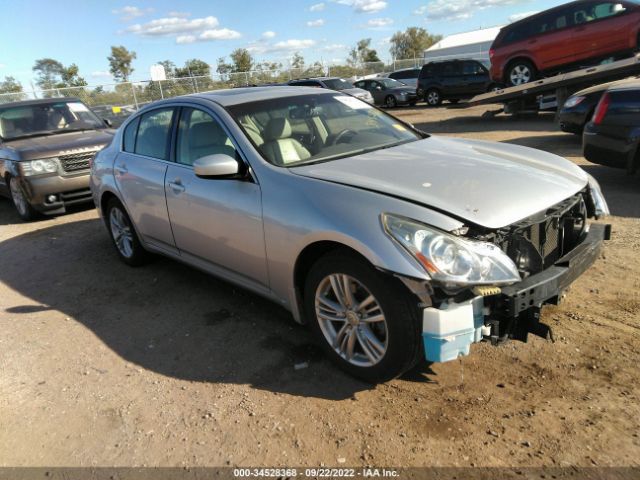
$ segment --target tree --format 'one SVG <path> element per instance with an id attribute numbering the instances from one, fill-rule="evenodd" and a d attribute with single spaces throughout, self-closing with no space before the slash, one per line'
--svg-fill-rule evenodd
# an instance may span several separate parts
<path id="1" fill-rule="evenodd" d="M 36 61 L 32 69 L 37 74 L 36 83 L 41 89 L 49 89 L 56 88 L 60 81 L 60 77 L 65 67 L 57 60 L 50 58 L 43 58 Z"/>
<path id="2" fill-rule="evenodd" d="M 217 65 L 216 70 L 219 74 L 223 75 L 227 74 L 231 72 L 233 68 L 233 66 L 227 63 L 226 62 L 225 57 L 219 57 L 217 61 Z"/>
<path id="3" fill-rule="evenodd" d="M 22 84 L 17 81 L 13 76 L 5 76 L 5 80 L 0 83 L 0 94 L 15 93 L 19 93 L 23 92 Z"/>
<path id="4" fill-rule="evenodd" d="M 300 53 L 301 52 L 295 52 L 291 60 L 291 67 L 293 68 L 297 68 L 301 69 L 304 68 L 305 63 L 304 58 Z"/>
<path id="5" fill-rule="evenodd" d="M 191 59 L 186 61 L 184 67 L 175 69 L 175 75 L 179 78 L 183 77 L 202 76 L 210 76 L 210 68 L 209 64 L 201 60 L 197 59 Z"/>
<path id="6" fill-rule="evenodd" d="M 425 50 L 440 40 L 443 36 L 429 34 L 424 28 L 416 27 L 409 27 L 403 32 L 397 31 L 392 37 L 390 41 L 390 53 L 394 59 L 422 58 L 424 50 Z"/>
<path id="7" fill-rule="evenodd" d="M 116 81 L 127 82 L 134 70 L 131 65 L 133 60 L 137 58 L 135 51 L 129 51 L 125 46 L 111 46 L 111 55 L 107 57 L 110 65 L 110 71 Z"/>
<path id="8" fill-rule="evenodd" d="M 232 72 L 246 72 L 252 70 L 254 64 L 254 60 L 251 55 L 249 51 L 243 48 L 238 48 L 233 51 L 230 56 L 233 63 Z"/>
<path id="9" fill-rule="evenodd" d="M 87 84 L 84 78 L 79 76 L 79 70 L 77 64 L 72 64 L 68 67 L 63 67 L 60 73 L 61 81 L 58 87 L 75 87 L 86 86 Z"/>
<path id="10" fill-rule="evenodd" d="M 354 66 L 359 63 L 380 62 L 380 60 L 375 49 L 370 48 L 371 41 L 370 37 L 366 39 L 362 39 L 357 42 L 356 46 L 351 50 L 347 59 L 348 65 Z"/>
<path id="11" fill-rule="evenodd" d="M 163 66 L 165 71 L 166 78 L 169 79 L 174 78 L 175 74 L 176 66 L 173 61 L 167 60 L 162 61 L 158 62 L 158 64 Z"/>

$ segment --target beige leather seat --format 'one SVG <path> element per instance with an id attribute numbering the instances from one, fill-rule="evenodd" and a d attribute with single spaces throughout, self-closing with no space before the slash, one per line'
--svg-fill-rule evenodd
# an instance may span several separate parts
<path id="1" fill-rule="evenodd" d="M 218 124 L 212 121 L 206 121 L 194 125 L 189 129 L 188 150 L 187 155 L 179 159 L 180 163 L 192 165 L 195 160 L 208 155 L 217 154 L 224 154 L 235 157 L 235 149 L 228 145 L 228 136 Z"/>
<path id="2" fill-rule="evenodd" d="M 263 134 L 265 143 L 260 147 L 266 157 L 273 163 L 277 165 L 283 165 L 307 159 L 311 157 L 310 152 L 298 141 L 291 137 L 292 131 L 289 121 L 285 118 L 276 118 L 270 120 L 267 125 Z"/>

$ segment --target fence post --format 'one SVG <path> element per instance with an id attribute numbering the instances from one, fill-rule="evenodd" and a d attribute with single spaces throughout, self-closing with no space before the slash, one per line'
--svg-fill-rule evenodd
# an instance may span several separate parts
<path id="1" fill-rule="evenodd" d="M 249 86 L 249 79 L 248 72 L 244 71 L 245 75 L 246 86 Z"/>
<path id="2" fill-rule="evenodd" d="M 134 103 L 137 111 L 139 109 L 136 95 L 135 90 L 135 88 L 133 82 L 130 82 L 130 83 L 132 90 L 134 101 Z"/>
<path id="3" fill-rule="evenodd" d="M 159 80 L 158 82 L 159 86 L 160 93 L 161 95 L 161 99 L 164 99 L 162 87 L 162 81 Z"/>

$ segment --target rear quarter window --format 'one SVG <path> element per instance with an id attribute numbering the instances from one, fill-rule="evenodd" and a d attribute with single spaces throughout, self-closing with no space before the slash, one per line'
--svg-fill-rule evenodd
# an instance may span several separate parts
<path id="1" fill-rule="evenodd" d="M 133 153 L 135 148 L 135 141 L 139 124 L 140 118 L 138 117 L 128 124 L 124 131 L 123 138 L 123 150 L 127 152 Z"/>

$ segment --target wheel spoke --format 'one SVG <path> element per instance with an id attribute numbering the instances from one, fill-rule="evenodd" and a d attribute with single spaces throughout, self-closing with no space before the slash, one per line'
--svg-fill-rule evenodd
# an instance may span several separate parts
<path id="1" fill-rule="evenodd" d="M 353 358 L 355 345 L 357 338 L 357 330 L 354 328 L 352 328 L 349 333 L 346 346 L 346 355 L 349 360 Z"/>
<path id="2" fill-rule="evenodd" d="M 318 317 L 322 318 L 321 319 L 333 322 L 346 322 L 346 317 L 342 317 L 335 315 L 330 315 L 326 313 L 322 312 L 317 312 Z"/>
<path id="3" fill-rule="evenodd" d="M 346 306 L 350 308 L 354 305 L 354 301 L 353 294 L 351 290 L 351 286 L 352 284 L 350 278 L 346 275 L 342 275 L 342 282 L 345 302 Z"/>
<path id="4" fill-rule="evenodd" d="M 373 295 L 369 294 L 366 298 L 359 303 L 355 308 L 354 306 L 354 310 L 360 313 L 362 313 L 365 308 L 369 306 L 372 302 L 375 302 L 375 297 L 374 299 Z"/>
<path id="5" fill-rule="evenodd" d="M 331 286 L 336 297 L 342 308 L 342 309 L 346 310 L 347 306 L 345 302 L 345 296 L 342 290 L 342 284 L 341 286 L 340 276 L 336 275 L 331 275 L 330 280 Z"/>
<path id="6" fill-rule="evenodd" d="M 376 315 L 362 318 L 362 322 L 369 323 L 375 323 L 385 321 L 385 316 L 381 313 Z"/>
<path id="7" fill-rule="evenodd" d="M 320 308 L 326 311 L 330 311 L 332 313 L 344 313 L 344 310 L 339 303 L 337 303 L 327 298 L 324 295 L 320 295 L 317 300 L 318 300 Z"/>
<path id="8" fill-rule="evenodd" d="M 377 359 L 375 354 L 364 338 L 361 332 L 357 332 L 357 338 L 360 345 L 366 356 L 367 356 L 371 363 L 373 363 L 377 362 Z"/>

